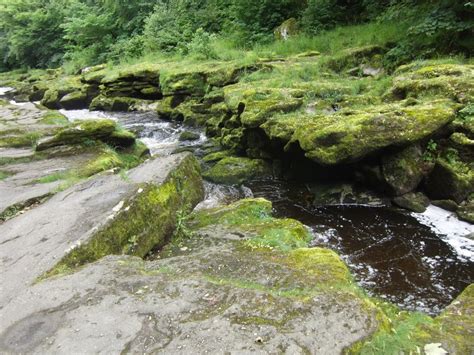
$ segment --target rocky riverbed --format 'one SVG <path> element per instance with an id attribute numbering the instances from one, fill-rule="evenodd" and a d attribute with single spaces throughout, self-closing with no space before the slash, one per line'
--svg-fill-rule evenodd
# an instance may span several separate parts
<path id="1" fill-rule="evenodd" d="M 78 76 L 64 76 L 59 70 L 1 77 L 4 97 L 0 105 L 0 254 L 1 260 L 0 349 L 5 352 L 196 352 L 369 353 L 443 350 L 464 355 L 473 348 L 472 288 L 473 272 L 472 212 L 474 184 L 472 146 L 472 65 L 426 63 L 401 66 L 391 77 L 355 76 L 352 67 L 375 65 L 380 48 L 358 48 L 336 58 L 320 58 L 317 52 L 283 60 L 262 60 L 252 64 L 212 63 L 190 68 L 164 64 L 138 65 L 114 70 L 104 67 L 91 68 Z"/>

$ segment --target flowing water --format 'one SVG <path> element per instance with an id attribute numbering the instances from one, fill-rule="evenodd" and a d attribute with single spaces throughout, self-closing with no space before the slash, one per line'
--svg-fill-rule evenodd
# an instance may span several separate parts
<path id="1" fill-rule="evenodd" d="M 197 208 L 206 208 L 245 197 L 263 197 L 273 201 L 276 216 L 296 218 L 311 228 L 314 238 L 311 245 L 328 247 L 338 252 L 350 267 L 359 284 L 371 294 L 388 300 L 406 309 L 423 311 L 432 314 L 437 314 L 447 305 L 468 285 L 474 281 L 474 241 L 466 236 L 474 232 L 474 226 L 460 221 L 451 213 L 430 205 L 424 214 L 417 214 L 379 204 L 336 203 L 326 204 L 314 204 L 317 193 L 305 184 L 271 180 L 250 182 L 247 187 L 235 188 L 206 183 L 207 197 Z M 192 142 L 179 142 L 179 136 L 185 130 L 180 124 L 161 120 L 153 113 L 110 113 L 80 111 L 61 111 L 71 120 L 97 118 L 111 118 L 118 121 L 121 125 L 136 132 L 144 143 L 148 145 L 153 155 L 166 155 L 182 148 L 198 149 L 207 141 L 201 132 L 200 139 Z"/>

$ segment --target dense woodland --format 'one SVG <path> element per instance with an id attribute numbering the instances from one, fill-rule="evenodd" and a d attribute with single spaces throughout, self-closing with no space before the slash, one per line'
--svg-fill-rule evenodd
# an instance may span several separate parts
<path id="1" fill-rule="evenodd" d="M 43 68 L 63 66 L 69 72 L 73 72 L 85 66 L 106 62 L 116 62 L 149 56 L 187 56 L 198 59 L 227 59 L 232 51 L 268 49 L 278 51 L 278 46 L 274 46 L 274 29 L 287 19 L 296 18 L 298 26 L 298 35 L 291 38 L 292 46 L 298 49 L 327 49 L 334 45 L 345 46 L 344 40 L 375 36 L 383 37 L 384 42 L 393 41 L 392 48 L 385 57 L 387 66 L 393 66 L 420 57 L 432 57 L 440 54 L 453 53 L 465 56 L 472 54 L 474 36 L 473 31 L 474 3 L 466 0 L 282 0 L 94 0 L 3 0 L 0 9 L 0 71 L 22 68 Z M 345 25 L 354 26 L 348 32 L 332 38 L 326 36 L 324 42 L 316 37 L 327 31 Z M 369 24 L 378 27 L 365 28 Z"/>

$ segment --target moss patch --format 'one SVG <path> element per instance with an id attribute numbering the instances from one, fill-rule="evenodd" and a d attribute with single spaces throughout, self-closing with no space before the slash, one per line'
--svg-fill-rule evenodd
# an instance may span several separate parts
<path id="1" fill-rule="evenodd" d="M 212 182 L 232 185 L 235 184 L 241 184 L 255 177 L 271 176 L 271 169 L 268 163 L 259 159 L 253 159 L 238 157 L 227 157 L 218 161 L 218 163 L 204 173 L 204 177 Z"/>
<path id="2" fill-rule="evenodd" d="M 136 187 L 136 191 L 125 201 L 121 209 L 115 213 L 111 211 L 112 217 L 109 222 L 104 225 L 102 229 L 90 238 L 85 244 L 77 246 L 61 259 L 57 265 L 47 273 L 46 278 L 97 260 L 109 254 L 124 254 L 144 257 L 152 248 L 164 245 L 175 229 L 178 210 L 189 212 L 203 197 L 203 188 L 198 163 L 194 157 L 188 156 L 181 163 L 168 177 L 164 183 L 160 185 L 150 183 Z"/>

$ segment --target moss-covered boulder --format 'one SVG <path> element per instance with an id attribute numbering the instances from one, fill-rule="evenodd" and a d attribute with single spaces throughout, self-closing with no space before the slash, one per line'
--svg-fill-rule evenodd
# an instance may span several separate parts
<path id="1" fill-rule="evenodd" d="M 120 147 L 127 147 L 132 145 L 135 141 L 135 136 L 130 132 L 124 130 L 117 127 L 116 123 L 112 120 L 104 119 L 106 120 L 86 120 L 75 123 L 58 131 L 53 137 L 46 138 L 42 140 L 37 144 L 36 149 L 38 152 L 55 146 L 81 144 L 96 140 L 99 140 Z"/>
<path id="2" fill-rule="evenodd" d="M 402 146 L 430 136 L 453 120 L 455 116 L 455 110 L 444 102 L 433 102 L 435 103 L 408 107 L 403 107 L 396 105 L 383 105 L 379 107 L 368 107 L 367 111 L 350 111 L 324 116 L 318 116 L 304 120 L 297 126 L 289 144 L 298 143 L 305 152 L 307 157 L 321 164 L 328 165 L 333 165 L 347 162 L 356 161 L 383 148 L 391 146 Z"/>
<path id="3" fill-rule="evenodd" d="M 395 195 L 402 195 L 415 190 L 422 180 L 427 171 L 427 165 L 423 158 L 423 153 L 421 147 L 417 145 L 413 145 L 401 151 L 391 155 L 384 155 L 382 158 L 382 169 L 384 180 L 388 184 Z"/>
<path id="4" fill-rule="evenodd" d="M 456 211 L 457 214 L 460 219 L 470 223 L 474 225 L 474 200 L 467 202 L 459 207 Z"/>
<path id="5" fill-rule="evenodd" d="M 99 95 L 93 99 L 89 107 L 90 110 L 113 111 L 118 111 L 118 112 L 122 111 L 126 112 L 131 110 L 134 104 L 136 104 L 137 100 L 127 97 L 107 97 L 103 95 Z"/>
<path id="6" fill-rule="evenodd" d="M 198 72 L 172 72 L 166 73 L 161 76 L 160 82 L 160 86 L 164 96 L 177 95 L 204 96 L 206 92 L 206 79 L 205 75 L 201 72 L 197 71 Z"/>
<path id="7" fill-rule="evenodd" d="M 439 207 L 448 211 L 455 212 L 459 207 L 459 206 L 455 201 L 449 200 L 432 200 L 431 203 L 435 206 Z"/>
<path id="8" fill-rule="evenodd" d="M 425 212 L 430 203 L 430 201 L 423 193 L 420 192 L 416 193 L 408 193 L 404 195 L 393 198 L 393 202 L 398 206 L 404 208 L 417 213 L 421 213 Z"/>
<path id="9" fill-rule="evenodd" d="M 253 159 L 241 157 L 227 157 L 222 159 L 210 169 L 204 173 L 204 177 L 212 182 L 232 185 L 235 184 L 241 184 L 253 178 L 260 177 L 267 177 L 271 176 L 271 166 L 266 161 L 258 159 Z"/>
<path id="10" fill-rule="evenodd" d="M 427 178 L 425 182 L 426 190 L 431 199 L 450 199 L 460 204 L 470 193 L 474 191 L 474 172 L 472 165 L 466 164 L 461 161 L 452 160 L 452 157 L 450 162 L 445 158 L 439 158 L 436 162 L 434 169 Z"/>
<path id="11" fill-rule="evenodd" d="M 76 91 L 78 92 L 73 92 L 66 95 L 62 97 L 59 101 L 59 106 L 65 109 L 70 110 L 87 108 L 88 104 L 88 96 L 86 92 L 80 91 Z"/>
<path id="12" fill-rule="evenodd" d="M 468 354 L 474 347 L 474 340 L 472 336 L 472 332 L 474 328 L 474 321 L 473 317 L 474 311 L 474 284 L 470 284 L 434 321 L 437 329 L 432 331 L 431 343 L 441 343 L 443 349 L 452 354 Z"/>
<path id="13" fill-rule="evenodd" d="M 200 138 L 200 134 L 193 132 L 189 131 L 185 131 L 181 133 L 179 137 L 179 141 L 192 141 L 199 140 Z"/>
<path id="14" fill-rule="evenodd" d="M 227 157 L 233 156 L 236 153 L 230 150 L 221 150 L 223 151 L 219 151 L 207 154 L 202 158 L 203 161 L 207 163 L 213 163 L 223 159 Z"/>
<path id="15" fill-rule="evenodd" d="M 396 99 L 415 98 L 427 98 L 432 99 L 435 97 L 449 98 L 459 102 L 469 102 L 470 98 L 474 96 L 474 86 L 473 82 L 474 76 L 474 65 L 446 64 L 439 64 L 425 65 L 418 69 L 415 64 L 410 65 L 401 67 L 395 74 L 399 74 L 394 80 L 393 87 L 388 91 L 388 96 Z"/>
<path id="16" fill-rule="evenodd" d="M 284 22 L 274 30 L 274 35 L 276 39 L 281 40 L 286 40 L 291 37 L 295 36 L 298 32 L 299 28 L 297 20 L 294 18 L 290 18 Z"/>

